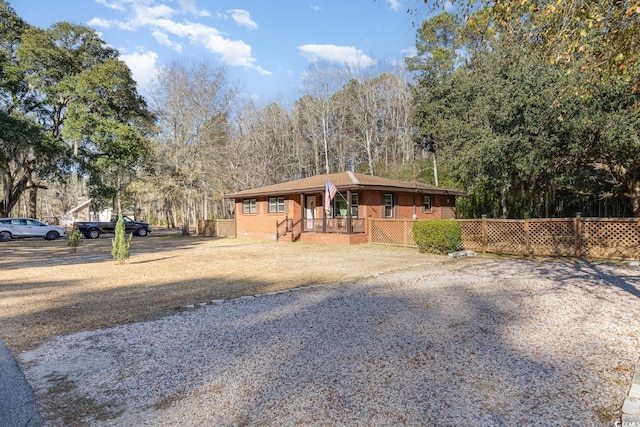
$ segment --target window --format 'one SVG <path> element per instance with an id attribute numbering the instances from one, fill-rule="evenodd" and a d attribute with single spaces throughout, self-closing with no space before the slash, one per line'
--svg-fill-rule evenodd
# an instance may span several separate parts
<path id="1" fill-rule="evenodd" d="M 393 195 L 391 194 L 385 194 L 384 196 L 385 208 L 384 213 L 385 211 L 385 217 L 388 218 L 393 218 Z"/>
<path id="2" fill-rule="evenodd" d="M 269 198 L 269 212 L 272 213 L 281 212 L 285 212 L 285 206 L 284 197 L 273 197 Z"/>
<path id="3" fill-rule="evenodd" d="M 424 195 L 423 198 L 423 211 L 431 211 L 431 196 L 429 195 Z"/>
<path id="4" fill-rule="evenodd" d="M 353 218 L 358 218 L 358 194 L 356 193 L 352 193 L 351 212 L 352 219 Z"/>
<path id="5" fill-rule="evenodd" d="M 255 214 L 256 212 L 256 200 L 255 198 L 253 199 L 247 199 L 243 200 L 243 213 L 246 214 Z"/>
<path id="6" fill-rule="evenodd" d="M 347 218 L 347 202 L 345 198 L 341 196 L 336 196 L 333 201 L 332 206 L 332 211 L 329 217 L 340 218 Z M 358 193 L 351 193 L 351 215 L 353 219 L 358 217 Z"/>

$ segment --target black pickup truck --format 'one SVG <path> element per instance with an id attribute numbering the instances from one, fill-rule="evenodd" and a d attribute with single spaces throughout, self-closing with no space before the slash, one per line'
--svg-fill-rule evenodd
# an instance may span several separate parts
<path id="1" fill-rule="evenodd" d="M 110 222 L 75 222 L 72 227 L 79 230 L 87 239 L 94 239 L 105 233 L 115 233 L 115 228 L 119 217 L 113 216 Z M 143 237 L 152 231 L 150 225 L 144 222 L 136 221 L 126 216 L 123 216 L 126 234 L 132 233 L 137 236 Z"/>

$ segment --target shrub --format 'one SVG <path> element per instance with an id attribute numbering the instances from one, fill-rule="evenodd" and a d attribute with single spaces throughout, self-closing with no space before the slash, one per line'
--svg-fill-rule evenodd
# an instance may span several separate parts
<path id="1" fill-rule="evenodd" d="M 435 220 L 429 220 L 419 221 L 414 224 L 413 231 L 413 238 L 420 252 L 424 252 L 440 254 L 444 254 L 457 251 L 462 249 L 462 231 L 458 222 L 454 220 L 444 220 L 439 219 Z"/>
<path id="2" fill-rule="evenodd" d="M 79 229 L 74 229 L 68 236 L 68 246 L 70 247 L 72 252 L 76 252 L 79 245 L 81 241 L 82 234 Z"/>
<path id="3" fill-rule="evenodd" d="M 123 217 L 119 210 L 118 220 L 116 224 L 115 231 L 115 237 L 112 241 L 112 254 L 113 258 L 117 259 L 119 264 L 124 264 L 128 260 L 130 256 L 130 252 L 129 250 L 131 241 L 133 234 L 131 233 L 128 240 L 125 237 L 125 227 Z"/>

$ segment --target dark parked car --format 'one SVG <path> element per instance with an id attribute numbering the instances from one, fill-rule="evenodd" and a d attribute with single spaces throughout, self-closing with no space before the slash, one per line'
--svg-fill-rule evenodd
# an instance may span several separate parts
<path id="1" fill-rule="evenodd" d="M 117 223 L 118 217 L 114 216 L 110 222 L 75 222 L 72 228 L 80 230 L 83 235 L 87 238 L 92 239 L 98 238 L 101 234 L 108 233 L 115 233 L 115 228 Z M 152 231 L 150 225 L 144 222 L 134 220 L 126 216 L 123 216 L 125 226 L 125 230 L 127 234 L 133 233 L 134 235 L 143 237 Z"/>
<path id="2" fill-rule="evenodd" d="M 0 218 L 0 242 L 6 242 L 16 238 L 21 238 L 36 237 L 43 238 L 47 240 L 55 240 L 66 235 L 66 229 L 55 225 L 51 225 L 31 218 Z"/>

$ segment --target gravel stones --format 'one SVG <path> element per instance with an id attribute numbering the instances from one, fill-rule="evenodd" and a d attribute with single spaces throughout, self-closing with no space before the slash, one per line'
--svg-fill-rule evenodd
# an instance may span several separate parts
<path id="1" fill-rule="evenodd" d="M 112 418 L 84 420 L 93 425 L 354 425 L 602 425 L 617 419 L 640 351 L 637 315 L 640 310 L 640 272 L 616 265 L 515 260 L 486 260 L 460 269 L 438 267 L 373 276 L 366 279 L 304 288 L 297 291 L 217 302 L 152 322 L 140 323 L 59 337 L 20 355 L 26 375 L 39 396 L 45 394 L 53 373 L 72 379 L 80 395 L 111 409 Z M 50 425 L 58 425 L 56 414 L 45 410 L 44 419 Z"/>

